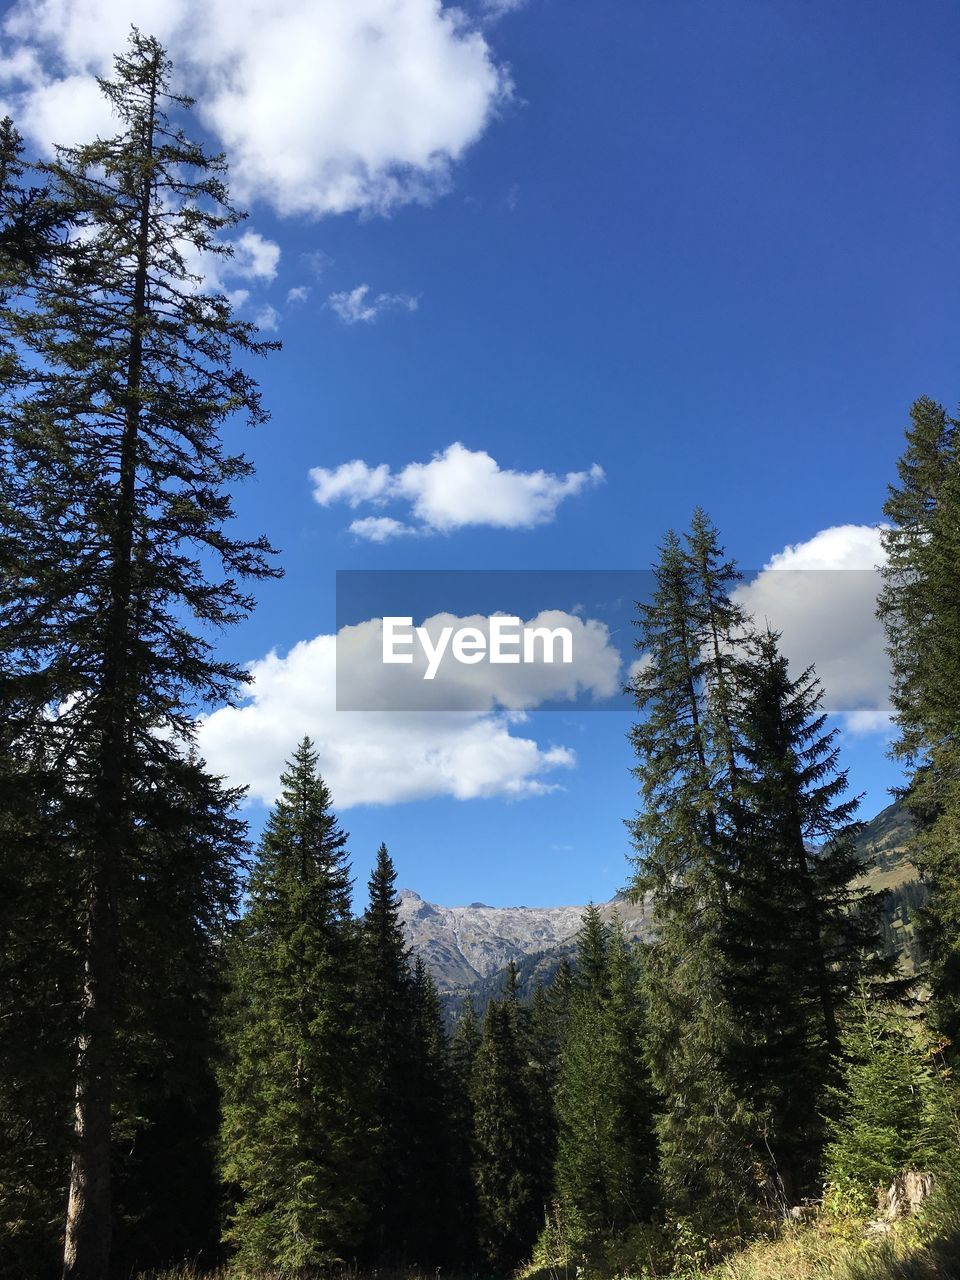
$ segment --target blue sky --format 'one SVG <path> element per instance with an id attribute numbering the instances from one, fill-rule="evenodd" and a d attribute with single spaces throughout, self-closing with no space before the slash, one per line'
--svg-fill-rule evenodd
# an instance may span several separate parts
<path id="1" fill-rule="evenodd" d="M 258 612 L 221 643 L 245 663 L 275 652 L 273 679 L 293 681 L 289 650 L 334 630 L 336 569 L 646 569 L 664 530 L 704 504 L 741 565 L 757 570 L 788 546 L 814 547 L 789 563 L 863 567 L 899 449 L 910 402 L 921 393 L 957 403 L 960 164 L 960 6 L 885 0 L 577 4 L 558 0 L 474 7 L 458 21 L 429 0 L 283 1 L 265 30 L 250 3 L 209 3 L 202 19 L 185 4 L 90 2 L 35 1 L 6 10 L 0 96 L 39 146 L 98 117 L 87 87 L 131 19 L 165 39 L 201 105 L 203 124 L 234 159 L 255 236 L 246 275 L 224 281 L 285 343 L 261 370 L 271 424 L 243 441 L 258 474 L 236 497 L 242 527 L 266 532 L 281 551 L 286 578 L 261 588 Z M 364 878 L 380 839 L 390 844 L 404 884 L 437 901 L 545 904 L 607 898 L 627 878 L 625 818 L 634 807 L 628 710 L 538 713 L 493 735 L 532 743 L 517 776 L 562 788 L 515 799 L 508 768 L 490 795 L 460 800 L 439 782 L 430 796 L 345 809 L 357 876 Z M 500 522 L 432 524 L 407 501 L 318 504 L 309 472 L 360 460 L 398 474 L 457 443 L 515 473 L 548 472 L 546 506 Z M 845 760 L 870 817 L 895 779 L 882 731 L 840 716 Z M 275 771 L 273 738 L 231 719 L 210 760 L 264 794 Z M 220 41 L 237 55 L 239 113 L 202 95 L 214 79 Z M 370 516 L 412 523 L 422 532 L 377 543 L 348 530 L 352 520 Z M 287 68 L 315 34 L 338 73 Z M 341 735 L 335 713 L 317 711 L 314 731 L 334 763 Z M 573 483 L 551 508 L 550 485 L 599 465 L 606 478 Z M 551 749 L 575 752 L 576 764 L 543 765 Z M 308 680 L 319 646 L 305 651 L 296 678 Z"/>

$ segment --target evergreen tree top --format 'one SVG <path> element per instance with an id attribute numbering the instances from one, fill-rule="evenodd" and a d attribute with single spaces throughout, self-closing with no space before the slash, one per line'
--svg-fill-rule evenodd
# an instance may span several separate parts
<path id="1" fill-rule="evenodd" d="M 318 756 L 309 737 L 304 737 L 281 777 L 281 795 L 270 814 L 261 842 L 259 865 L 251 878 L 251 899 L 271 898 L 281 883 L 315 895 L 317 904 L 341 919 L 349 915 L 352 883 L 346 848 L 349 836 L 341 828 L 332 806 L 331 794 L 318 769 Z"/>

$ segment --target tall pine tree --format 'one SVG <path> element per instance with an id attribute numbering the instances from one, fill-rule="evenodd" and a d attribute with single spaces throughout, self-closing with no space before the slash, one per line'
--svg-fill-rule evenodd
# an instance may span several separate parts
<path id="1" fill-rule="evenodd" d="M 219 427 L 236 412 L 255 424 L 264 418 L 255 384 L 236 358 L 265 350 L 252 326 L 236 321 L 224 296 L 210 292 L 186 261 L 230 252 L 220 238 L 239 222 L 223 184 L 223 163 L 189 140 L 169 116 L 190 104 L 169 91 L 170 66 L 159 43 L 136 33 L 102 88 L 120 125 L 117 135 L 59 151 L 43 172 L 52 208 L 70 211 L 72 248 L 29 276 L 26 306 L 5 305 L 0 319 L 11 343 L 24 355 L 21 374 L 3 400 L 3 463 L 16 482 L 4 485 L 0 533 L 0 652 L 3 656 L 5 732 L 18 742 L 41 741 L 31 755 L 59 776 L 82 939 L 78 1032 L 73 1072 L 75 1118 L 64 1254 L 65 1280 L 101 1280 L 108 1268 L 113 1210 L 111 1154 L 118 1132 L 123 1044 L 132 1010 L 120 988 L 121 944 L 141 908 L 160 922 L 165 903 L 150 885 L 166 823 L 178 821 L 159 801 L 176 791 L 198 707 L 230 697 L 246 673 L 215 656 L 208 631 L 243 617 L 252 603 L 240 582 L 269 574 L 266 542 L 237 540 L 225 531 L 232 514 L 226 487 L 250 473 L 249 463 L 222 450 Z M 231 852 L 209 841 L 204 857 L 229 859 Z M 202 814 L 204 784 L 195 795 Z"/>
<path id="2" fill-rule="evenodd" d="M 827 731 L 820 686 L 812 667 L 793 679 L 774 633 L 758 636 L 740 666 L 741 825 L 736 872 L 731 881 L 722 947 L 724 985 L 736 1020 L 743 1029 L 731 1067 L 740 1091 L 753 1099 L 766 1125 L 758 1155 L 767 1195 L 779 1208 L 815 1191 L 823 1138 L 823 1101 L 840 1063 L 839 1019 L 858 983 L 883 971 L 878 949 L 880 895 L 869 891 L 863 879 L 867 861 L 857 847 L 854 815 L 859 801 L 847 797 L 847 774 L 839 768 L 835 731 Z"/>
<path id="3" fill-rule="evenodd" d="M 631 688 L 641 716 L 632 731 L 642 806 L 631 826 L 637 853 L 636 894 L 651 896 L 655 936 L 643 956 L 643 986 L 647 1017 L 647 1047 L 653 1085 L 662 1100 L 657 1125 L 663 1184 L 670 1209 L 724 1229 L 736 1229 L 743 1210 L 753 1201 L 755 1180 L 750 1138 L 764 1123 L 736 1088 L 727 1065 L 743 1035 L 724 989 L 720 940 L 724 935 L 740 820 L 733 666 L 745 620 L 728 599 L 738 574 L 722 555 L 711 527 L 699 513 L 685 543 L 671 531 L 662 546 L 651 598 L 639 606 L 637 647 L 644 656 Z"/>
<path id="4" fill-rule="evenodd" d="M 739 575 L 720 549 L 715 529 L 699 512 L 685 541 L 667 535 L 651 601 L 640 608 L 641 648 L 646 657 L 632 688 L 643 716 L 633 731 L 643 806 L 633 825 L 639 856 L 636 890 L 652 896 L 655 936 L 644 957 L 643 983 L 648 1007 L 647 1043 L 654 1083 L 663 1100 L 657 1130 L 668 1206 L 713 1231 L 738 1233 L 758 1208 L 780 1208 L 814 1186 L 823 1139 L 819 1101 L 835 1074 L 839 1059 L 838 1013 L 855 984 L 870 972 L 878 973 L 878 899 L 857 884 L 865 868 L 856 848 L 853 813 L 833 736 L 825 729 L 820 690 L 812 669 L 793 680 L 773 635 L 757 636 L 732 597 Z"/>
<path id="5" fill-rule="evenodd" d="M 504 999 L 491 1001 L 486 1012 L 481 1042 L 474 1061 L 473 1080 L 474 1140 L 473 1147 L 479 1243 L 487 1265 L 498 1270 L 514 1269 L 528 1254 L 544 1219 L 543 1153 L 538 1144 L 541 1136 L 536 1102 L 531 1085 L 528 1042 L 514 983 Z"/>
<path id="6" fill-rule="evenodd" d="M 912 854 L 930 894 L 919 914 L 920 936 L 926 955 L 936 1023 L 955 1045 L 960 1039 L 960 692 L 960 422 L 933 400 L 923 396 L 913 404 L 905 451 L 898 464 L 898 485 L 891 485 L 884 512 L 891 524 L 881 534 L 886 555 L 877 610 L 885 626 L 892 670 L 892 699 L 900 734 L 894 750 L 911 772 L 905 798 L 919 826 Z"/>
<path id="7" fill-rule="evenodd" d="M 282 778 L 282 793 L 269 818 L 248 888 L 249 905 L 231 947 L 231 989 L 225 1027 L 226 1054 L 222 1072 L 223 1122 L 221 1141 L 223 1174 L 237 1195 L 227 1236 L 243 1266 L 296 1271 L 354 1257 L 365 1222 L 364 1190 L 368 1184 L 363 1082 L 363 1059 L 357 991 L 358 941 L 350 910 L 350 881 L 345 834 L 338 824 L 328 788 L 317 772 L 317 755 L 308 739 L 302 741 Z"/>

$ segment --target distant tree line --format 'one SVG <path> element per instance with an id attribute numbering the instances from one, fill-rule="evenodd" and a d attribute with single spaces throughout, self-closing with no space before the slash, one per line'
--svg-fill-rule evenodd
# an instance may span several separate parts
<path id="1" fill-rule="evenodd" d="M 252 608 L 248 583 L 277 574 L 270 544 L 233 536 L 231 490 L 252 468 L 221 441 L 227 419 L 266 420 L 248 363 L 271 348 L 197 272 L 241 218 L 229 202 L 222 161 L 191 141 L 177 123 L 191 103 L 173 93 L 164 49 L 136 32 L 104 88 L 119 132 L 30 165 L 11 121 L 0 130 L 0 1276 L 103 1280 L 182 1260 L 302 1276 L 340 1266 L 434 1268 L 505 1275 L 533 1255 L 550 1267 L 635 1237 L 650 1256 L 694 1239 L 713 1254 L 824 1189 L 860 1198 L 906 1164 L 945 1162 L 960 998 L 960 474 L 956 421 L 926 398 L 915 403 L 898 485 L 890 491 L 881 601 L 923 893 L 901 893 L 900 924 L 916 916 L 930 1003 L 919 1017 L 884 945 L 882 899 L 866 887 L 854 811 L 814 670 L 791 672 L 774 632 L 757 630 L 737 602 L 738 573 L 705 513 L 661 544 L 652 599 L 639 605 L 633 739 L 640 808 L 629 824 L 637 855 L 632 891 L 649 901 L 654 936 L 636 948 L 593 907 L 585 913 L 574 962 L 522 1000 L 515 969 L 481 1018 L 468 1000 L 448 1036 L 433 979 L 405 945 L 390 854 L 381 845 L 362 916 L 354 916 L 347 844 L 309 738 L 297 747 L 255 854 L 237 810 L 241 794 L 210 774 L 193 747 L 197 713 L 234 696 L 247 674 L 217 654 L 215 634 Z"/>

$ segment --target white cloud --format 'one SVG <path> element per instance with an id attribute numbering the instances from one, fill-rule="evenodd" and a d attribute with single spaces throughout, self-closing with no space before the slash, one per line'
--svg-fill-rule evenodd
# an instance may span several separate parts
<path id="1" fill-rule="evenodd" d="M 262 197 L 283 214 L 320 215 L 354 210 L 382 212 L 407 201 L 426 201 L 448 186 L 452 166 L 481 134 L 512 90 L 506 69 L 498 65 L 483 34 L 470 24 L 460 8 L 426 0 L 278 0 L 266 9 L 256 0 L 67 0 L 20 0 L 8 11 L 3 28 L 8 42 L 0 67 L 12 108 L 22 128 L 43 145 L 78 142 L 110 126 L 108 109 L 92 78 L 109 70 L 111 56 L 124 48 L 131 23 L 156 36 L 169 48 L 181 86 L 197 96 L 201 117 L 228 152 L 236 193 L 244 201 Z"/>
<path id="2" fill-rule="evenodd" d="M 377 543 L 383 543 L 396 537 L 413 535 L 417 534 L 418 530 L 391 517 L 379 517 L 372 516 L 354 520 L 349 527 L 349 531 L 363 539 Z"/>
<path id="3" fill-rule="evenodd" d="M 279 312 L 271 304 L 266 304 L 259 309 L 253 321 L 259 329 L 264 332 L 274 332 L 279 329 L 280 319 Z"/>
<path id="4" fill-rule="evenodd" d="M 316 468 L 309 472 L 314 485 L 314 498 L 321 505 L 326 506 L 336 501 L 346 501 L 350 507 L 355 507 L 366 501 L 376 501 L 385 495 L 391 482 L 390 469 L 385 463 L 373 468 L 358 459 L 344 464 L 332 471 L 322 468 Z"/>
<path id="5" fill-rule="evenodd" d="M 341 321 L 349 325 L 374 322 L 380 315 L 389 310 L 398 310 L 416 311 L 419 305 L 418 298 L 412 295 L 382 293 L 375 295 L 370 294 L 370 285 L 362 284 L 351 290 L 331 293 L 328 299 L 328 304 Z"/>
<path id="6" fill-rule="evenodd" d="M 228 254 L 200 250 L 188 240 L 181 240 L 178 245 L 189 273 L 200 281 L 200 286 L 206 290 L 223 292 L 236 308 L 242 305 L 250 299 L 250 289 L 230 287 L 233 282 L 240 281 L 254 285 L 267 285 L 275 279 L 282 251 L 277 243 L 267 239 L 255 231 L 249 230 L 233 240 L 223 241 L 233 251 Z"/>
<path id="7" fill-rule="evenodd" d="M 795 673 L 814 663 L 825 690 L 825 710 L 842 716 L 850 732 L 873 732 L 887 728 L 889 721 L 889 668 L 883 631 L 874 613 L 880 581 L 877 569 L 884 561 L 879 527 L 844 525 L 823 530 L 807 541 L 793 545 L 774 555 L 755 579 L 738 589 L 736 596 L 761 625 L 768 623 L 783 634 L 781 644 Z"/>
<path id="8" fill-rule="evenodd" d="M 232 241 L 233 255 L 224 261 L 224 274 L 240 278 L 262 281 L 272 281 L 276 276 L 281 254 L 279 246 L 274 242 L 268 240 L 256 231 L 248 230 Z"/>
<path id="9" fill-rule="evenodd" d="M 334 261 L 325 251 L 318 249 L 304 253 L 300 255 L 302 261 L 315 278 L 319 279 L 323 277 Z"/>
<path id="10" fill-rule="evenodd" d="M 287 294 L 286 301 L 288 305 L 300 304 L 304 303 L 308 300 L 311 291 L 308 286 L 297 286 L 289 289 Z"/>
<path id="11" fill-rule="evenodd" d="M 301 736 L 308 733 L 317 744 L 321 770 L 339 806 L 405 802 L 437 795 L 465 799 L 496 796 L 519 797 L 541 794 L 556 788 L 555 772 L 575 766 L 575 753 L 565 745 L 543 744 L 516 732 L 525 711 L 547 700 L 574 697 L 579 689 L 604 698 L 618 689 L 620 660 L 604 626 L 560 614 L 540 615 L 545 623 L 576 626 L 573 666 L 508 667 L 488 665 L 452 668 L 446 687 L 419 681 L 425 692 L 445 706 L 460 705 L 461 710 L 336 710 L 339 691 L 341 705 L 353 695 L 384 708 L 397 704 L 396 673 L 402 673 L 403 689 L 420 680 L 420 666 L 386 668 L 380 661 L 382 623 L 374 621 L 299 643 L 283 658 L 273 652 L 250 666 L 253 682 L 243 706 L 220 709 L 200 721 L 198 746 L 213 769 L 237 784 L 249 784 L 253 796 L 271 804 L 277 795 L 280 770 Z M 443 614 L 424 624 L 435 630 L 451 620 Z"/>
<path id="12" fill-rule="evenodd" d="M 526 5 L 527 0 L 481 0 L 481 9 L 488 18 L 499 18 L 507 13 L 515 11 Z"/>
<path id="13" fill-rule="evenodd" d="M 357 459 L 333 469 L 315 468 L 310 472 L 316 501 L 323 507 L 342 500 L 354 508 L 366 502 L 381 506 L 390 501 L 405 502 L 419 523 L 418 532 L 449 532 L 468 525 L 486 525 L 501 528 L 529 528 L 552 521 L 561 502 L 604 480 L 604 470 L 596 463 L 589 470 L 558 475 L 539 470 L 526 473 L 502 468 L 486 451 L 473 451 L 456 442 L 426 463 L 411 463 L 393 474 L 384 463 L 374 468 Z M 377 540 L 383 542 L 386 525 L 376 524 Z M 363 536 L 362 521 L 354 521 L 353 530 Z M 410 526 L 397 523 L 405 533 Z"/>

